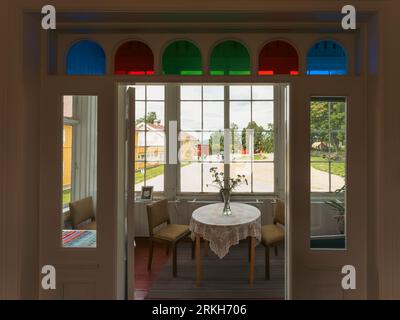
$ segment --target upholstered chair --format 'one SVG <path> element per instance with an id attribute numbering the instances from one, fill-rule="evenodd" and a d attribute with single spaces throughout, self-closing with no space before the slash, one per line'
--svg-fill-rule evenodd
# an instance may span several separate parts
<path id="1" fill-rule="evenodd" d="M 262 226 L 262 243 L 265 247 L 265 279 L 268 280 L 270 279 L 270 249 L 273 248 L 275 249 L 275 255 L 278 256 L 278 245 L 285 241 L 285 206 L 283 201 L 277 200 L 275 207 L 274 214 L 274 219 L 273 224 L 269 225 Z"/>
<path id="2" fill-rule="evenodd" d="M 92 196 L 87 198 L 83 199 L 69 204 L 70 213 L 72 225 L 74 229 L 83 230 L 96 230 L 96 222 L 93 201 Z"/>
<path id="3" fill-rule="evenodd" d="M 150 239 L 149 248 L 148 271 L 150 272 L 152 267 L 153 251 L 155 242 L 167 245 L 167 255 L 171 252 L 170 248 L 172 249 L 173 259 L 173 277 L 177 277 L 177 243 L 188 237 L 190 233 L 188 225 L 171 224 L 168 208 L 168 200 L 165 199 L 148 205 L 147 206 L 148 223 Z M 192 258 L 194 254 L 194 243 L 192 240 Z"/>

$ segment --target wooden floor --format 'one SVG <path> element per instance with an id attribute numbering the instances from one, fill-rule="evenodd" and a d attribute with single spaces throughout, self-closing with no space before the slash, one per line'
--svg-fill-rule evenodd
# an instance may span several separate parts
<path id="1" fill-rule="evenodd" d="M 255 280 L 253 287 L 248 284 L 248 249 L 246 241 L 231 248 L 230 252 L 225 258 L 221 260 L 209 250 L 208 258 L 202 255 L 202 282 L 200 287 L 195 287 L 195 261 L 191 259 L 191 246 L 188 242 L 180 244 L 178 248 L 178 278 L 172 278 L 172 261 L 168 258 L 164 247 L 158 247 L 155 251 L 153 269 L 152 273 L 147 273 L 147 241 L 137 241 L 137 247 L 135 259 L 136 272 L 135 276 L 136 282 L 136 299 L 188 299 L 192 300 L 209 299 L 284 299 L 284 256 L 283 247 L 280 248 L 278 258 L 271 250 L 271 280 L 264 281 L 264 248 L 261 244 L 256 247 Z"/>
<path id="2" fill-rule="evenodd" d="M 139 300 L 143 300 L 147 296 L 148 292 L 154 281 L 158 276 L 166 265 L 169 259 L 166 253 L 166 248 L 158 243 L 155 243 L 154 253 L 152 267 L 152 271 L 150 272 L 147 271 L 148 247 L 148 239 L 138 238 L 136 239 L 135 258 L 135 299 Z"/>

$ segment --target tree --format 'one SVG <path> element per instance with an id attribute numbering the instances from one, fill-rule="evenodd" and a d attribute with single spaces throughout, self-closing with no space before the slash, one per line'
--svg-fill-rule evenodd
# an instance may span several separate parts
<path id="1" fill-rule="evenodd" d="M 156 112 L 149 112 L 146 117 L 143 117 L 136 120 L 136 125 L 137 125 L 144 122 L 147 124 L 154 124 L 157 120 L 157 116 Z"/>
<path id="2" fill-rule="evenodd" d="M 274 129 L 272 124 L 268 124 L 268 130 L 266 130 L 261 126 L 257 125 L 255 121 L 249 123 L 247 127 L 242 133 L 242 145 L 249 151 L 249 146 L 247 145 L 246 140 L 247 131 L 251 129 L 254 131 L 254 153 L 274 153 Z"/>
<path id="3" fill-rule="evenodd" d="M 212 155 L 217 154 L 224 151 L 224 133 L 220 131 L 219 131 L 211 134 L 209 140 L 209 154 Z"/>
<path id="4" fill-rule="evenodd" d="M 311 137 L 311 144 L 320 143 L 319 148 L 321 151 L 339 153 L 345 145 L 345 125 L 346 127 L 345 118 L 345 104 L 344 102 L 314 101 L 311 105 L 310 121 Z"/>
<path id="5" fill-rule="evenodd" d="M 240 150 L 241 148 L 241 136 L 239 132 L 238 131 L 239 127 L 237 124 L 233 123 L 231 123 L 231 147 L 231 152 L 234 153 L 235 153 L 236 150 Z"/>

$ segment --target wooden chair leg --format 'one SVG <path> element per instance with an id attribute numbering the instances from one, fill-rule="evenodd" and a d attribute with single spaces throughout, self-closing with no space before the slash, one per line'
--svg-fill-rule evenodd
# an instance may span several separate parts
<path id="1" fill-rule="evenodd" d="M 270 249 L 267 245 L 265 248 L 265 280 L 270 280 L 270 269 L 269 252 Z"/>
<path id="2" fill-rule="evenodd" d="M 153 251 L 153 242 L 154 241 L 150 240 L 149 249 L 148 266 L 148 272 L 150 272 L 152 267 Z"/>
<path id="3" fill-rule="evenodd" d="M 174 278 L 177 277 L 177 243 L 173 243 L 172 247 L 173 253 L 173 276 Z"/>
<path id="4" fill-rule="evenodd" d="M 166 250 L 166 255 L 169 256 L 170 254 L 170 245 L 167 245 Z"/>
<path id="5" fill-rule="evenodd" d="M 275 252 L 275 256 L 278 256 L 279 254 L 278 250 L 278 246 L 275 246 L 274 248 Z"/>

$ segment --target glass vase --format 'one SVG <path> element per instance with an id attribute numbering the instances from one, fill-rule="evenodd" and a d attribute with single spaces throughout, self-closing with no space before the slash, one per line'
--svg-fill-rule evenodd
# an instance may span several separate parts
<path id="1" fill-rule="evenodd" d="M 222 189 L 221 191 L 222 199 L 223 197 L 224 206 L 222 214 L 225 216 L 229 216 L 233 214 L 232 213 L 230 206 L 231 194 L 231 190 L 229 189 Z"/>

